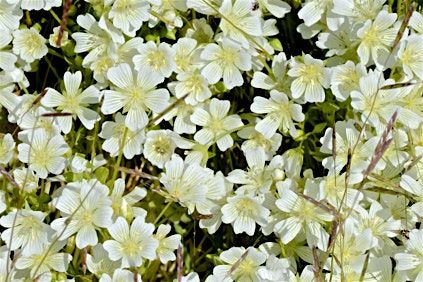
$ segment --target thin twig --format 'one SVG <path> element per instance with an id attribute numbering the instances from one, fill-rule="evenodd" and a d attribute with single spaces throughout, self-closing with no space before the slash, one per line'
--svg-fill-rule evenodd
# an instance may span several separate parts
<path id="1" fill-rule="evenodd" d="M 165 115 L 175 108 L 178 104 L 182 102 L 190 93 L 186 93 L 186 94 L 182 96 L 182 97 L 178 99 L 170 105 L 155 117 L 148 123 L 147 127 L 153 125 L 154 125 L 154 123 L 160 119 Z"/>
<path id="2" fill-rule="evenodd" d="M 183 250 L 182 245 L 179 245 L 177 251 L 177 281 L 180 282 L 182 281 L 183 275 Z"/>
<path id="3" fill-rule="evenodd" d="M 67 23 L 70 9 L 72 4 L 72 0 L 66 0 L 64 5 L 63 7 L 63 11 L 62 18 L 58 35 L 56 42 L 56 44 L 59 48 L 61 47 L 61 43 L 63 36 Z"/>
<path id="4" fill-rule="evenodd" d="M 64 112 L 48 112 L 50 113 L 45 113 L 40 116 L 44 117 L 61 117 L 72 116 L 72 113 Z"/>
<path id="5" fill-rule="evenodd" d="M 131 175 L 139 176 L 139 177 L 151 180 L 155 180 L 155 181 L 159 180 L 159 178 L 153 175 L 143 172 L 140 170 L 132 169 L 124 167 L 119 167 L 118 170 Z"/>

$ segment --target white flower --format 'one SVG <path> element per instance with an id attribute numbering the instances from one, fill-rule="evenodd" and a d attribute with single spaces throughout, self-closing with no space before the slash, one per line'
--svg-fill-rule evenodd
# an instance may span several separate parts
<path id="1" fill-rule="evenodd" d="M 15 64 L 17 60 L 17 57 L 12 52 L 9 47 L 9 43 L 12 41 L 12 37 L 9 33 L 9 31 L 0 28 L 0 33 L 1 31 L 2 35 L 0 39 L 0 68 L 7 71 L 11 71 L 15 68 Z"/>
<path id="2" fill-rule="evenodd" d="M 100 227 L 104 228 L 110 226 L 112 219 L 113 210 L 111 206 L 111 201 L 108 196 L 109 192 L 108 187 L 100 183 L 95 179 L 88 180 L 84 180 L 77 182 L 72 182 L 66 185 L 61 194 L 53 203 L 56 208 L 61 211 L 62 217 L 54 220 L 51 224 L 52 228 L 56 230 L 61 235 L 59 239 L 65 239 L 76 233 L 76 246 L 81 249 L 89 246 L 95 246 L 98 242 L 98 240 L 95 228 Z"/>
<path id="3" fill-rule="evenodd" d="M 284 258 L 278 258 L 274 255 L 270 255 L 267 259 L 266 266 L 262 266 L 258 269 L 257 273 L 262 282 L 266 282 L 289 281 L 289 263 L 288 259 Z"/>
<path id="4" fill-rule="evenodd" d="M 353 121 L 339 121 L 335 123 L 336 139 L 336 150 L 337 154 L 334 167 L 334 160 L 332 156 L 323 159 L 322 163 L 325 168 L 330 170 L 335 169 L 339 173 L 346 164 L 347 164 L 349 151 L 355 146 L 355 150 L 351 157 L 350 168 L 350 177 L 355 184 L 362 179 L 362 173 L 367 167 L 374 152 L 375 147 L 379 141 L 379 137 L 373 137 L 367 140 L 361 139 L 357 142 L 359 136 L 359 132 L 354 126 Z M 326 154 L 332 155 L 332 128 L 328 128 L 323 137 L 319 140 L 322 144 L 320 151 Z"/>
<path id="5" fill-rule="evenodd" d="M 281 145 L 282 135 L 278 133 L 273 134 L 273 136 L 269 139 L 267 138 L 261 133 L 255 129 L 255 124 L 246 126 L 236 133 L 240 137 L 247 140 L 242 143 L 241 148 L 245 155 L 246 153 L 253 151 L 264 150 L 266 156 L 266 160 L 270 160 L 272 156 L 276 154 L 276 152 Z M 258 117 L 255 121 L 259 122 L 261 121 Z"/>
<path id="6" fill-rule="evenodd" d="M 352 188 L 352 184 L 360 181 L 362 179 L 355 179 L 352 177 L 345 179 L 346 175 L 344 173 L 340 175 L 336 171 L 335 173 L 332 167 L 329 171 L 328 175 L 323 178 L 319 184 L 319 200 L 325 200 L 336 208 L 341 209 L 341 202 L 344 208 L 352 208 L 353 203 L 355 205 L 363 199 L 363 194 L 356 190 Z M 346 186 L 346 180 L 349 181 Z M 358 202 L 353 202 L 356 200 Z M 344 198 L 344 200 L 341 199 Z"/>
<path id="7" fill-rule="evenodd" d="M 60 47 L 58 44 L 57 46 L 58 35 L 59 37 L 60 26 L 53 28 L 53 32 L 49 37 L 49 44 L 54 47 L 56 48 L 60 48 L 65 46 L 70 43 L 70 40 L 68 38 L 68 31 L 64 30 L 62 36 L 60 43 Z"/>
<path id="8" fill-rule="evenodd" d="M 253 247 L 249 247 L 246 249 L 243 247 L 233 247 L 228 250 L 222 252 L 219 257 L 225 264 L 216 266 L 213 271 L 213 274 L 219 277 L 229 277 L 235 281 L 260 281 L 260 278 L 258 276 L 258 271 L 260 267 L 266 260 L 266 255 L 257 249 Z M 239 262 L 240 260 L 239 265 L 237 265 L 232 272 L 232 269 L 233 266 Z M 245 257 L 242 259 L 243 255 Z M 247 253 L 245 256 L 245 252 Z"/>
<path id="9" fill-rule="evenodd" d="M 421 34 L 423 33 L 423 15 L 418 11 L 414 11 L 409 21 L 409 26 L 413 28 L 416 31 Z"/>
<path id="10" fill-rule="evenodd" d="M 145 136 L 144 129 L 130 130 L 125 124 L 125 116 L 119 113 L 115 114 L 115 122 L 111 121 L 107 121 L 102 124 L 102 129 L 99 135 L 101 138 L 106 139 L 102 145 L 102 149 L 109 153 L 113 157 L 117 156 L 122 147 L 123 154 L 126 159 L 132 159 L 136 155 L 141 154 L 143 149 L 142 144 L 145 140 Z"/>
<path id="11" fill-rule="evenodd" d="M 291 7 L 285 2 L 281 0 L 258 0 L 258 4 L 265 7 L 267 11 L 271 13 L 273 15 L 278 18 L 282 18 L 288 13 L 291 11 Z"/>
<path id="12" fill-rule="evenodd" d="M 15 145 L 16 144 L 14 140 L 12 134 L 8 133 L 5 135 L 0 137 L 0 164 L 8 164 L 12 158 L 13 156 Z"/>
<path id="13" fill-rule="evenodd" d="M 294 184 L 291 179 L 288 179 L 277 183 L 277 187 L 280 198 L 276 200 L 275 205 L 282 211 L 286 213 L 286 219 L 284 219 L 275 224 L 274 229 L 275 233 L 280 236 L 282 243 L 286 244 L 291 241 L 302 231 L 306 233 L 308 244 L 313 244 L 325 251 L 329 236 L 325 231 L 321 225 L 323 222 L 332 220 L 332 216 L 314 204 L 300 197 L 290 189 Z M 307 194 L 308 190 L 307 184 L 304 193 Z"/>
<path id="14" fill-rule="evenodd" d="M 292 78 L 287 75 L 287 70 L 288 62 L 285 53 L 282 52 L 272 58 L 272 71 L 273 75 L 269 75 L 259 71 L 254 72 L 253 79 L 251 80 L 251 84 L 254 88 L 258 88 L 268 90 L 276 90 L 280 92 L 289 93 L 290 91 L 290 86 L 292 82 Z"/>
<path id="15" fill-rule="evenodd" d="M 296 129 L 293 120 L 300 122 L 304 120 L 304 116 L 301 105 L 296 104 L 292 101 L 284 94 L 275 90 L 270 90 L 270 99 L 266 99 L 263 97 L 254 97 L 254 101 L 251 105 L 251 111 L 255 113 L 267 114 L 263 120 L 261 120 L 256 124 L 255 129 L 262 134 L 268 139 L 272 138 L 279 128 L 284 133 L 289 132 L 291 136 L 296 136 Z"/>
<path id="16" fill-rule="evenodd" d="M 152 130 L 147 133 L 146 137 L 146 141 L 144 145 L 144 149 L 143 156 L 148 160 L 154 165 L 162 169 L 164 165 L 170 159 L 178 145 L 182 140 L 176 133 L 170 130 Z"/>
<path id="17" fill-rule="evenodd" d="M 157 255 L 162 263 L 165 264 L 170 261 L 174 261 L 176 258 L 174 252 L 178 247 L 181 243 L 181 235 L 177 234 L 172 235 L 167 237 L 165 236 L 171 231 L 171 227 L 169 224 L 163 225 L 162 223 L 158 228 L 156 232 L 157 233 L 152 236 L 159 241 L 159 245 L 156 251 Z"/>
<path id="18" fill-rule="evenodd" d="M 93 129 L 94 125 L 100 118 L 99 114 L 93 110 L 86 107 L 90 104 L 97 104 L 100 100 L 100 92 L 93 84 L 81 92 L 80 86 L 82 81 L 82 75 L 80 71 L 78 71 L 73 74 L 69 72 L 64 73 L 64 83 L 65 89 L 62 94 L 51 88 L 48 89 L 46 94 L 41 101 L 42 105 L 49 107 L 56 107 L 61 112 L 71 113 L 72 116 L 59 117 L 58 120 L 63 133 L 68 134 L 72 127 L 72 118 L 78 117 L 82 124 L 89 130 Z"/>
<path id="19" fill-rule="evenodd" d="M 184 0 L 172 0 L 168 1 L 152 0 L 147 0 L 152 3 L 152 12 L 161 16 L 160 19 L 152 15 L 150 17 L 149 26 L 150 28 L 162 21 L 165 23 L 168 30 L 172 30 L 176 27 L 182 28 L 183 22 L 179 11 L 185 12 L 187 11 L 187 7 Z"/>
<path id="20" fill-rule="evenodd" d="M 190 134 L 194 134 L 196 131 L 196 127 L 190 119 L 195 107 L 187 103 L 186 104 L 185 100 L 175 104 L 176 100 L 173 96 L 170 100 L 170 104 L 176 105 L 170 111 L 163 116 L 163 119 L 167 120 L 171 120 L 175 117 L 173 124 L 173 129 L 176 133 L 181 134 L 185 133 Z M 170 88 L 170 84 L 167 86 Z M 186 98 L 189 99 L 189 96 Z"/>
<path id="21" fill-rule="evenodd" d="M 175 59 L 174 61 L 175 51 L 166 43 L 161 43 L 157 46 L 153 41 L 149 41 L 146 43 L 142 44 L 137 48 L 139 54 L 133 57 L 133 62 L 135 66 L 135 69 L 141 72 L 145 69 L 146 70 L 153 73 L 154 77 L 161 78 L 160 83 L 163 79 L 169 77 L 176 68 Z"/>
<path id="22" fill-rule="evenodd" d="M 238 115 L 227 115 L 230 109 L 230 101 L 226 100 L 220 100 L 213 98 L 208 106 L 207 110 L 200 108 L 195 108 L 194 112 L 191 116 L 191 120 L 194 124 L 204 127 L 194 135 L 194 139 L 203 145 L 217 143 L 218 148 L 222 151 L 225 151 L 233 145 L 233 140 L 230 133 L 243 125 L 242 121 Z"/>
<path id="23" fill-rule="evenodd" d="M 48 51 L 46 44 L 46 40 L 43 36 L 38 33 L 40 32 L 33 27 L 29 29 L 26 28 L 22 29 L 13 31 L 13 52 L 21 57 L 25 62 L 30 63 L 45 56 Z"/>
<path id="24" fill-rule="evenodd" d="M 335 18 L 334 23 L 336 23 L 337 28 L 335 29 L 330 26 L 328 31 L 319 33 L 318 37 L 318 41 L 316 42 L 316 46 L 322 49 L 327 49 L 326 57 L 331 57 L 335 55 L 341 56 L 346 54 L 348 51 L 352 50 L 351 46 L 355 46 L 356 40 L 356 36 L 351 36 L 352 23 L 347 19 L 345 19 L 342 24 L 339 22 L 339 18 Z"/>
<path id="25" fill-rule="evenodd" d="M 222 222 L 227 224 L 231 224 L 234 230 L 235 234 L 239 234 L 244 232 L 251 236 L 255 233 L 256 223 L 262 226 L 266 225 L 270 212 L 268 209 L 263 206 L 264 198 L 263 194 L 256 196 L 250 193 L 240 192 L 231 197 L 227 197 L 227 203 L 221 208 L 222 214 Z"/>
<path id="26" fill-rule="evenodd" d="M 38 189 L 38 184 L 39 178 L 33 171 L 29 169 L 24 167 L 24 168 L 15 169 L 13 172 L 14 179 L 25 192 L 30 193 Z"/>
<path id="27" fill-rule="evenodd" d="M 119 282 L 136 280 L 137 281 L 142 281 L 141 279 L 141 275 L 139 274 L 135 274 L 129 270 L 125 269 L 117 269 L 113 271 L 113 275 L 109 274 L 104 274 L 100 277 L 99 282 Z"/>
<path id="28" fill-rule="evenodd" d="M 114 85 L 113 90 L 104 90 L 104 99 L 101 110 L 104 114 L 112 114 L 122 108 L 127 114 L 125 121 L 125 125 L 130 129 L 134 131 L 145 127 L 148 123 L 148 118 L 146 110 L 150 109 L 155 113 L 159 113 L 165 109 L 168 103 L 169 97 L 169 92 L 165 89 L 156 89 L 157 85 L 162 82 L 162 78 L 159 74 L 151 72 L 147 68 L 143 68 L 138 72 L 134 73 L 128 64 L 120 64 L 119 66 L 110 68 L 107 73 L 107 77 Z"/>
<path id="29" fill-rule="evenodd" d="M 367 119 L 371 124 L 379 129 L 382 129 L 392 116 L 400 107 L 396 104 L 400 90 L 398 89 L 386 90 L 380 89 L 382 86 L 394 83 L 394 81 L 390 79 L 386 81 L 382 78 L 383 74 L 377 71 L 370 71 L 368 75 L 362 76 L 359 81 L 360 89 L 351 91 L 351 106 L 356 110 L 362 113 L 361 118 L 363 122 Z"/>
<path id="30" fill-rule="evenodd" d="M 104 248 L 102 244 L 96 244 L 92 249 L 91 254 L 87 254 L 86 262 L 88 270 L 92 273 L 99 277 L 100 277 L 104 274 L 112 275 L 120 266 L 122 264 L 118 261 L 112 261 L 110 260 L 107 252 Z"/>
<path id="31" fill-rule="evenodd" d="M 366 65 L 372 60 L 380 68 L 389 54 L 389 50 L 397 34 L 397 28 L 390 28 L 395 22 L 397 18 L 397 13 L 389 13 L 383 9 L 376 17 L 374 21 L 368 19 L 365 23 L 357 32 L 358 37 L 362 40 L 356 51 L 360 58 L 360 62 Z"/>
<path id="32" fill-rule="evenodd" d="M 4 191 L 0 191 L 0 213 L 2 213 L 6 210 L 7 206 L 5 195 L 5 192 Z M 0 277 L 1 279 L 1 275 Z"/>
<path id="33" fill-rule="evenodd" d="M 156 250 L 159 245 L 159 241 L 153 237 L 154 225 L 150 223 L 145 223 L 144 217 L 136 217 L 130 227 L 125 219 L 121 217 L 119 217 L 114 224 L 108 227 L 108 231 L 114 240 L 108 240 L 103 243 L 104 247 L 107 251 L 111 260 L 116 261 L 122 259 L 122 267 L 141 266 L 143 259 L 155 260 L 156 256 Z"/>
<path id="34" fill-rule="evenodd" d="M 423 230 L 415 229 L 409 232 L 409 239 L 404 244 L 406 248 L 405 252 L 401 252 L 394 255 L 396 263 L 395 269 L 400 272 L 405 272 L 408 276 L 406 280 L 413 281 L 423 281 Z"/>
<path id="35" fill-rule="evenodd" d="M 236 169 L 230 172 L 227 178 L 230 182 L 237 184 L 242 184 L 237 191 L 241 190 L 255 194 L 265 193 L 268 192 L 272 183 L 271 171 L 265 167 L 265 155 L 264 150 L 258 150 L 245 153 L 246 158 L 248 166 L 248 170 Z"/>
<path id="36" fill-rule="evenodd" d="M 300 10 L 298 13 L 299 18 L 304 20 L 305 25 L 309 27 L 317 23 L 322 17 L 325 13 L 326 12 L 332 8 L 333 1 L 331 0 L 308 0 Z"/>
<path id="37" fill-rule="evenodd" d="M 63 3 L 59 0 L 36 0 L 38 1 L 30 0 L 7 0 L 7 2 L 12 3 L 19 3 L 20 1 L 20 5 L 21 9 L 26 10 L 41 10 L 41 9 L 45 10 L 49 10 L 53 7 L 57 7 L 61 5 Z"/>
<path id="38" fill-rule="evenodd" d="M 406 73 L 408 77 L 413 78 L 413 73 L 421 80 L 423 80 L 423 51 L 421 47 L 423 44 L 423 35 L 412 34 L 404 41 L 402 43 L 399 50 L 398 55 L 399 60 L 402 64 L 404 72 Z"/>
<path id="39" fill-rule="evenodd" d="M 282 155 L 282 160 L 286 174 L 287 177 L 292 179 L 296 179 L 300 178 L 300 175 L 302 167 L 304 155 L 304 152 L 301 147 L 296 147 L 298 148 L 294 148 L 286 150 Z"/>
<path id="40" fill-rule="evenodd" d="M 209 6 L 219 7 L 222 4 L 223 0 L 211 0 L 209 1 L 205 0 L 200 1 L 196 0 L 187 0 L 187 7 L 194 10 L 206 15 L 215 15 L 217 14 L 216 10 Z"/>
<path id="41" fill-rule="evenodd" d="M 351 61 L 347 61 L 345 64 L 334 67 L 330 83 L 331 83 L 331 89 L 337 100 L 341 101 L 345 101 L 350 95 L 353 90 L 359 90 L 360 86 L 359 85 L 360 78 L 366 74 L 366 69 L 364 65 L 360 63 L 356 65 Z"/>
<path id="42" fill-rule="evenodd" d="M 65 167 L 65 158 L 62 156 L 70 149 L 61 134 L 50 137 L 45 130 L 37 129 L 27 142 L 31 144 L 24 143 L 18 144 L 18 149 L 19 153 L 18 157 L 21 162 L 28 163 L 30 169 L 36 172 L 37 176 L 44 179 L 47 178 L 48 173 L 59 174 L 62 172 Z"/>
<path id="43" fill-rule="evenodd" d="M 83 157 L 75 154 L 71 159 L 70 164 L 70 168 L 72 172 L 77 173 L 82 173 L 87 170 L 87 168 L 88 160 L 87 160 Z"/>
<path id="44" fill-rule="evenodd" d="M 344 16 L 350 20 L 355 25 L 361 25 L 368 20 L 373 20 L 378 14 L 381 10 L 386 1 L 384 0 L 375 0 L 371 1 L 365 0 L 333 0 L 333 7 L 332 12 Z"/>
<path id="45" fill-rule="evenodd" d="M 304 55 L 304 63 L 298 62 L 297 60 L 293 60 L 293 64 L 292 68 L 288 71 L 288 75 L 296 78 L 291 85 L 292 97 L 296 99 L 304 96 L 305 101 L 310 102 L 323 102 L 325 99 L 325 94 L 324 87 L 325 89 L 329 88 L 330 80 L 330 71 L 324 67 L 323 60 L 315 59 L 308 54 Z"/>
<path id="46" fill-rule="evenodd" d="M 12 3 L 8 1 L 1 1 L 0 4 L 0 29 L 2 29 L 8 31 L 13 31 L 19 28 L 19 22 L 23 15 L 22 11 L 19 6 L 14 3 Z"/>
<path id="47" fill-rule="evenodd" d="M 177 81 L 169 83 L 168 87 L 175 87 L 175 96 L 180 99 L 181 98 L 188 94 L 188 96 L 184 99 L 186 103 L 192 105 L 196 105 L 204 101 L 212 96 L 212 94 L 208 86 L 208 82 L 206 78 L 201 73 L 199 69 L 195 69 L 190 72 L 179 73 L 176 77 Z"/>
<path id="48" fill-rule="evenodd" d="M 183 161 L 182 158 L 175 154 L 170 161 L 166 162 L 165 167 L 165 171 L 160 178 L 160 181 L 163 185 L 165 191 L 169 193 L 170 197 L 188 208 L 189 213 L 192 213 L 197 205 L 206 201 L 206 195 L 208 187 L 206 183 L 208 174 L 206 170 L 197 163 L 188 163 Z"/>
<path id="49" fill-rule="evenodd" d="M 410 193 L 411 193 L 416 196 L 416 203 L 411 206 L 410 209 L 420 217 L 423 217 L 423 187 L 422 178 L 418 181 L 414 180 L 410 175 L 404 174 L 401 178 L 400 185 L 403 189 Z"/>
<path id="50" fill-rule="evenodd" d="M 214 34 L 214 32 L 210 25 L 208 23 L 205 18 L 201 18 L 197 19 L 193 19 L 191 23 L 191 26 L 187 29 L 186 33 L 186 37 L 192 38 L 194 39 L 199 43 L 209 43 L 213 41 L 212 38 Z M 193 0 L 187 0 L 187 6 L 191 1 Z M 198 2 L 201 6 L 201 4 L 206 5 L 206 4 L 202 2 Z"/>
<path id="51" fill-rule="evenodd" d="M 199 276 L 196 272 L 192 272 L 184 276 L 182 276 L 181 282 L 200 282 L 200 280 Z M 178 279 L 174 279 L 173 282 L 178 282 Z"/>
<path id="52" fill-rule="evenodd" d="M 245 47 L 249 46 L 248 36 L 262 36 L 263 32 L 262 25 L 262 20 L 259 14 L 255 13 L 252 13 L 252 8 L 254 4 L 255 0 L 223 0 L 223 1 L 218 11 L 222 14 L 222 18 L 219 26 L 222 30 L 224 35 L 229 38 L 233 39 L 241 43 Z"/>
<path id="53" fill-rule="evenodd" d="M 0 218 L 0 225 L 7 229 L 2 232 L 1 237 L 10 250 L 16 250 L 21 248 L 23 254 L 26 255 L 36 253 L 42 251 L 45 244 L 49 244 L 49 237 L 54 233 L 51 227 L 43 222 L 46 216 L 43 212 L 37 211 L 33 211 L 29 209 L 19 209 L 21 210 L 13 211 Z"/>
<path id="54" fill-rule="evenodd" d="M 36 278 L 42 281 L 51 281 L 51 270 L 54 270 L 58 272 L 66 272 L 68 265 L 72 260 L 72 256 L 67 253 L 58 253 L 65 245 L 67 241 L 59 241 L 57 242 L 50 242 L 47 244 L 43 244 L 43 248 L 40 251 L 30 255 L 26 255 L 19 257 L 16 261 L 16 269 L 23 269 L 27 270 L 26 277 L 32 280 Z"/>
<path id="55" fill-rule="evenodd" d="M 85 29 L 88 32 L 76 32 L 72 34 L 72 38 L 76 41 L 75 52 L 77 53 L 90 52 L 85 57 L 83 61 L 83 66 L 86 67 L 97 61 L 101 56 L 106 55 L 109 48 L 115 44 L 123 44 L 125 40 L 121 32 L 109 24 L 103 15 L 98 22 L 91 14 L 86 14 L 77 16 L 77 21 L 78 25 Z"/>
<path id="56" fill-rule="evenodd" d="M 179 39 L 172 47 L 175 53 L 174 60 L 176 65 L 175 72 L 179 74 L 187 72 L 192 72 L 196 68 L 202 65 L 200 58 L 200 50 L 197 46 L 197 40 L 192 38 L 184 37 Z"/>
<path id="57" fill-rule="evenodd" d="M 143 22 L 148 20 L 150 16 L 149 12 L 150 6 L 147 1 L 129 0 L 115 0 L 113 4 L 109 13 L 109 18 L 113 20 L 113 25 L 118 28 L 122 30 L 125 34 L 131 37 L 135 36 L 137 30 L 139 30 Z"/>
<path id="58" fill-rule="evenodd" d="M 114 186 L 111 192 L 110 197 L 112 202 L 113 214 L 113 219 L 116 219 L 119 215 L 129 220 L 133 218 L 138 216 L 145 217 L 147 213 L 144 209 L 139 207 L 135 207 L 134 205 L 140 202 L 147 194 L 147 192 L 145 188 L 136 187 L 130 192 L 123 195 L 125 191 L 125 183 L 124 179 L 120 178 L 115 181 Z"/>
<path id="59" fill-rule="evenodd" d="M 423 98 L 421 94 L 422 88 L 420 82 L 416 85 L 402 88 L 400 92 L 397 97 L 396 104 L 400 106 L 401 108 L 398 113 L 398 121 L 407 127 L 417 130 L 422 127 L 420 125 L 423 121 Z M 413 131 L 410 132 L 413 133 Z"/>
<path id="60" fill-rule="evenodd" d="M 215 84 L 223 77 L 224 84 L 229 90 L 237 86 L 241 86 L 243 83 L 243 78 L 240 71 L 246 71 L 250 70 L 252 66 L 250 54 L 236 43 L 224 37 L 222 41 L 219 45 L 213 43 L 206 45 L 201 54 L 202 59 L 208 62 L 206 66 L 202 70 L 201 74 L 206 77 L 210 84 Z"/>
<path id="61" fill-rule="evenodd" d="M 16 120 L 19 126 L 23 130 L 18 133 L 18 139 L 23 140 L 30 140 L 35 131 L 39 130 L 43 130 L 47 132 L 47 135 L 51 137 L 60 134 L 59 124 L 56 118 L 48 117 L 43 117 L 42 115 L 52 111 L 46 109 L 40 105 L 31 106 L 34 101 L 30 96 L 37 97 L 34 95 L 26 95 L 20 96 L 23 99 L 17 99 L 17 101 L 11 102 L 14 104 L 14 108 L 9 115 L 10 119 Z"/>
<path id="62" fill-rule="evenodd" d="M 359 236 L 366 236 L 367 240 L 372 240 L 372 249 L 383 252 L 385 254 L 391 255 L 395 253 L 395 245 L 390 238 L 398 236 L 397 230 L 401 230 L 401 221 L 399 220 L 392 219 L 391 215 L 392 216 L 387 208 L 383 208 L 381 204 L 377 202 L 373 202 L 368 210 L 360 209 L 359 210 L 358 222 L 357 227 Z"/>

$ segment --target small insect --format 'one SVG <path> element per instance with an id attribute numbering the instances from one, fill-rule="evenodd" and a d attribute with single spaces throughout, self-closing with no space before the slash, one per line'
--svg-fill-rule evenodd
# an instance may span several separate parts
<path id="1" fill-rule="evenodd" d="M 401 236 L 406 237 L 404 238 L 409 239 L 409 232 L 411 231 L 407 230 L 400 230 L 399 232 Z"/>
<path id="2" fill-rule="evenodd" d="M 259 3 L 258 1 L 255 1 L 252 6 L 252 11 L 255 11 L 259 9 L 260 8 Z"/>
<path id="3" fill-rule="evenodd" d="M 408 240 L 410 239 L 409 236 L 410 230 L 406 229 L 401 229 L 403 230 L 390 230 L 393 232 L 403 237 Z"/>

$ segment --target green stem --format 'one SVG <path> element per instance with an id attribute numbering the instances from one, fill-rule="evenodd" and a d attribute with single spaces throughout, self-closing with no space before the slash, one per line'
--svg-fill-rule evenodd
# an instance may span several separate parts
<path id="1" fill-rule="evenodd" d="M 60 24 L 61 24 L 61 20 L 55 12 L 51 9 L 49 10 L 55 20 Z"/>
<path id="2" fill-rule="evenodd" d="M 50 61 L 46 56 L 45 59 L 47 63 L 49 66 L 49 67 L 57 79 L 57 80 L 61 80 L 61 77 L 60 77 Z"/>
<path id="3" fill-rule="evenodd" d="M 154 222 L 153 224 L 156 225 L 159 221 L 160 219 L 165 213 L 172 203 L 173 202 L 168 202 L 167 204 L 157 217 Z"/>

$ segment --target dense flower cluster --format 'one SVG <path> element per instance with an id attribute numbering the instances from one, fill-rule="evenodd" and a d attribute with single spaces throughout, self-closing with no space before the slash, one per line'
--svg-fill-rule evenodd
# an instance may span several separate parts
<path id="1" fill-rule="evenodd" d="M 188 281 L 423 281 L 423 135 L 423 17 L 420 7 L 411 1 L 360 0 L 310 0 L 302 1 L 262 0 L 102 0 L 66 1 L 62 20 L 56 15 L 63 10 L 60 0 L 0 0 L 0 281 L 146 281 L 153 279 Z M 298 31 L 294 52 L 284 43 Z M 311 52 L 301 54 L 302 43 L 312 44 Z M 281 32 L 289 22 L 294 31 Z"/>

